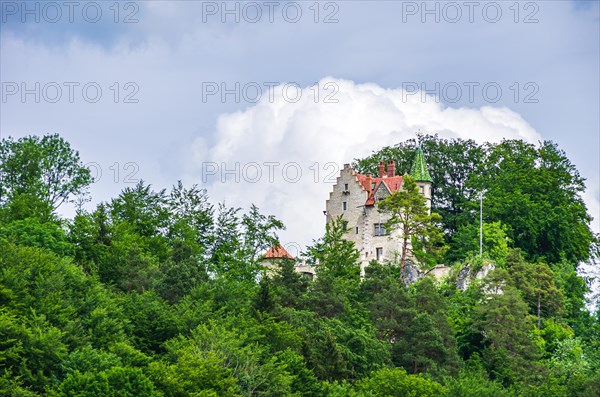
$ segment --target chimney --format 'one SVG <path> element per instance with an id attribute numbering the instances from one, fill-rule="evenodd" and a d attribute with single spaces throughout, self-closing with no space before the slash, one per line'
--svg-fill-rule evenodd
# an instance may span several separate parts
<path id="1" fill-rule="evenodd" d="M 385 172 L 385 164 L 383 160 L 379 162 L 379 176 L 380 178 L 384 176 Z"/>
<path id="2" fill-rule="evenodd" d="M 388 162 L 387 169 L 387 173 L 388 177 L 394 177 L 395 175 L 395 163 L 393 160 L 389 160 Z"/>
<path id="3" fill-rule="evenodd" d="M 372 188 L 372 183 L 373 181 L 372 174 L 368 173 L 366 177 L 367 189 L 366 189 L 369 196 L 371 194 Z"/>

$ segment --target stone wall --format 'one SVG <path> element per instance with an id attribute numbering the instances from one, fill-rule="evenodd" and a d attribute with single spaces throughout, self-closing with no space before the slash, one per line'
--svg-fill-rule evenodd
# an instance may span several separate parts
<path id="1" fill-rule="evenodd" d="M 370 260 L 377 259 L 377 248 L 383 248 L 383 254 L 379 261 L 390 260 L 394 258 L 394 254 L 400 250 L 400 243 L 398 237 L 398 231 L 393 232 L 389 235 L 381 236 L 375 236 L 375 223 L 383 224 L 389 219 L 388 215 L 379 212 L 375 206 L 365 206 L 368 194 L 358 179 L 355 172 L 349 164 L 345 164 L 326 203 L 327 221 L 329 223 L 341 215 L 347 222 L 348 231 L 345 236 L 348 240 L 353 241 L 360 253 L 361 273 L 364 274 L 364 269 Z M 376 202 L 390 194 L 389 190 L 382 184 L 375 194 Z M 344 211 L 344 201 L 347 205 Z"/>

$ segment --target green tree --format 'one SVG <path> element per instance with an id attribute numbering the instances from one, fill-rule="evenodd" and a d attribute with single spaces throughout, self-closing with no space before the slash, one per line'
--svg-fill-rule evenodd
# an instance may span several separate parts
<path id="1" fill-rule="evenodd" d="M 171 303 L 175 303 L 179 301 L 195 287 L 208 279 L 207 266 L 206 259 L 201 255 L 199 247 L 193 241 L 176 239 L 172 244 L 171 250 L 169 258 L 159 264 L 160 275 L 155 287 L 162 297 Z"/>
<path id="2" fill-rule="evenodd" d="M 176 336 L 177 332 L 175 318 L 170 306 L 159 296 L 153 291 L 146 291 L 140 294 L 133 292 L 122 297 L 120 302 L 128 322 L 126 329 L 132 340 L 134 347 L 147 354 L 155 354 L 164 352 L 164 348 L 163 344 L 168 340 Z"/>
<path id="3" fill-rule="evenodd" d="M 166 194 L 164 189 L 158 192 L 151 190 L 151 185 L 144 184 L 144 181 L 139 181 L 133 188 L 127 187 L 123 190 L 117 198 L 112 200 L 110 204 L 110 216 L 114 224 L 125 223 L 138 235 L 144 237 L 152 237 L 163 235 L 167 229 L 170 215 L 167 206 L 167 201 Z"/>
<path id="4" fill-rule="evenodd" d="M 360 278 L 360 266 L 358 262 L 359 254 L 353 242 L 343 238 L 346 231 L 345 222 L 341 216 L 326 225 L 326 231 L 324 237 L 317 241 L 311 246 L 307 248 L 307 256 L 308 262 L 314 264 L 316 271 L 316 279 L 311 285 L 308 297 L 311 306 L 318 315 L 329 317 L 337 317 L 348 314 L 359 306 L 353 304 L 357 295 Z"/>
<path id="5" fill-rule="evenodd" d="M 579 335 L 586 338 L 597 339 L 600 334 L 594 333 L 595 328 L 592 324 L 598 324 L 598 320 L 593 318 L 585 308 L 586 300 L 586 294 L 589 290 L 586 280 L 578 274 L 574 265 L 566 261 L 561 261 L 560 263 L 552 264 L 552 269 L 556 277 L 555 283 L 563 296 L 564 317 L 568 325 Z"/>
<path id="6" fill-rule="evenodd" d="M 209 252 L 210 260 L 210 270 L 220 275 L 227 275 L 239 277 L 243 277 L 246 273 L 244 269 L 243 256 L 241 250 L 243 242 L 240 227 L 240 208 L 228 208 L 221 202 L 218 207 L 217 218 L 215 223 L 214 236 Z"/>
<path id="7" fill-rule="evenodd" d="M 383 265 L 373 263 L 366 270 L 365 279 L 361 286 L 362 296 L 370 313 L 373 324 L 377 330 L 379 337 L 390 345 L 392 363 L 398 366 L 402 366 L 410 373 L 426 372 L 435 376 L 456 373 L 460 363 L 453 331 L 448 320 L 446 303 L 430 279 L 424 279 L 413 285 L 409 291 L 401 280 L 393 276 L 395 270 Z"/>
<path id="8" fill-rule="evenodd" d="M 430 214 L 424 197 L 419 192 L 416 183 L 412 177 L 404 174 L 402 189 L 388 196 L 377 205 L 379 210 L 390 215 L 390 219 L 385 224 L 386 229 L 399 231 L 399 238 L 401 242 L 401 256 L 400 263 L 402 272 L 408 259 L 414 256 L 422 259 L 427 251 L 439 250 L 443 244 L 443 235 L 440 229 L 436 224 L 441 221 L 441 217 L 435 213 Z M 412 249 L 417 246 L 421 249 Z"/>
<path id="9" fill-rule="evenodd" d="M 403 368 L 395 368 L 391 369 L 385 368 L 373 372 L 366 378 L 357 382 L 357 388 L 367 395 L 380 397 L 395 396 L 434 397 L 442 397 L 447 395 L 447 390 L 443 385 L 418 375 L 409 375 Z"/>
<path id="10" fill-rule="evenodd" d="M 97 347 L 106 347 L 110 343 L 120 342 L 125 338 L 122 313 L 113 295 L 93 277 L 86 274 L 68 258 L 60 258 L 45 250 L 28 247 L 22 247 L 0 242 L 0 304 L 26 317 L 30 315 L 30 310 L 34 310 L 37 315 L 43 315 L 51 325 L 65 333 L 63 339 L 71 348 L 90 343 Z"/>
<path id="11" fill-rule="evenodd" d="M 217 396 L 236 397 L 241 395 L 237 393 L 237 380 L 233 377 L 230 369 L 223 367 L 223 359 L 215 352 L 210 351 L 205 353 L 200 352 L 190 346 L 177 351 L 175 361 L 171 363 L 156 361 L 149 365 L 149 375 L 158 389 L 162 391 L 165 396 Z"/>
<path id="12" fill-rule="evenodd" d="M 116 366 L 122 366 L 122 359 L 116 354 L 93 348 L 89 345 L 87 345 L 70 352 L 68 356 L 61 364 L 61 369 L 66 374 L 72 373 L 78 370 L 80 373 L 91 372 L 98 372 L 106 370 Z"/>
<path id="13" fill-rule="evenodd" d="M 305 358 L 307 367 L 312 370 L 318 379 L 330 381 L 341 381 L 345 379 L 353 380 L 363 377 L 373 370 L 389 362 L 389 355 L 384 342 L 377 339 L 375 330 L 366 324 L 358 325 L 353 324 L 349 321 L 343 321 L 338 318 L 323 318 L 315 317 L 314 313 L 309 311 L 286 311 L 286 318 L 291 325 L 300 330 L 301 340 L 301 353 Z"/>
<path id="14" fill-rule="evenodd" d="M 397 276 L 394 276 L 395 271 L 399 270 L 396 266 L 392 266 L 383 265 L 373 260 L 365 270 L 365 279 L 361 284 L 360 299 L 364 301 L 370 314 L 372 324 L 378 332 L 378 336 L 389 343 L 393 343 L 396 337 L 396 330 L 402 329 L 404 323 L 410 321 L 417 313 L 414 307 L 414 303 L 404 283 L 399 280 Z"/>
<path id="15" fill-rule="evenodd" d="M 51 384 L 53 375 L 57 374 L 61 362 L 66 357 L 67 351 L 64 341 L 64 332 L 48 323 L 46 316 L 38 314 L 33 310 L 28 317 L 17 316 L 3 309 L 0 313 L 0 363 L 4 372 L 24 386 L 34 391 L 41 392 Z"/>
<path id="16" fill-rule="evenodd" d="M 429 371 L 432 374 L 451 374 L 456 374 L 461 364 L 458 356 L 457 347 L 455 336 L 449 320 L 447 303 L 432 279 L 426 278 L 419 281 L 411 286 L 411 292 L 414 298 L 416 310 L 420 313 L 427 313 L 431 318 L 435 337 L 428 341 L 430 348 L 426 347 L 423 353 L 429 356 L 435 363 Z M 420 341 L 413 345 L 413 349 L 420 343 Z"/>
<path id="17" fill-rule="evenodd" d="M 261 256 L 264 251 L 273 245 L 278 244 L 276 231 L 284 229 L 284 225 L 273 216 L 268 216 L 261 214 L 256 206 L 252 205 L 249 212 L 240 216 L 240 208 L 227 208 L 223 203 L 218 206 L 218 212 L 213 234 L 212 243 L 209 252 L 211 270 L 219 275 L 238 280 L 254 281 L 262 268 L 260 261 Z"/>
<path id="18" fill-rule="evenodd" d="M 194 185 L 189 188 L 185 188 L 180 180 L 173 186 L 167 201 L 167 205 L 170 211 L 171 221 L 169 235 L 171 239 L 188 240 L 193 239 L 196 243 L 202 247 L 202 251 L 206 251 L 212 242 L 214 223 L 213 219 L 214 211 L 213 207 L 208 201 L 208 196 L 206 190 Z"/>
<path id="19" fill-rule="evenodd" d="M 578 376 L 583 377 L 587 374 L 590 369 L 590 365 L 584 352 L 584 347 L 579 339 L 575 338 L 569 338 L 558 342 L 556 349 L 550 360 L 550 366 L 559 378 L 563 378 L 567 382 Z"/>
<path id="20" fill-rule="evenodd" d="M 524 299 L 528 304 L 531 312 L 535 314 L 537 318 L 537 329 L 541 328 L 542 315 L 549 316 L 555 316 L 564 311 L 563 306 L 563 294 L 555 284 L 555 277 L 554 273 L 547 264 L 539 262 L 532 264 L 525 262 L 518 251 L 512 251 L 508 259 L 508 267 L 513 284 L 521 291 Z"/>
<path id="21" fill-rule="evenodd" d="M 243 230 L 244 241 L 243 245 L 247 260 L 251 262 L 257 262 L 261 255 L 270 247 L 279 243 L 276 233 L 279 230 L 285 230 L 283 223 L 271 215 L 267 216 L 260 213 L 258 207 L 252 205 L 249 212 L 243 215 L 241 223 Z"/>
<path id="22" fill-rule="evenodd" d="M 270 355 L 265 346 L 252 343 L 249 333 L 253 329 L 247 330 L 231 326 L 235 321 L 231 321 L 225 326 L 212 321 L 193 330 L 189 338 L 181 337 L 169 341 L 166 345 L 170 355 L 179 364 L 172 369 L 179 374 L 180 384 L 189 387 L 190 392 L 205 390 L 214 390 L 220 395 L 235 395 L 236 390 L 245 395 L 263 395 L 268 396 L 287 395 L 291 393 L 291 386 L 294 376 L 287 371 L 281 364 L 279 355 Z M 194 376 L 189 371 L 199 372 Z M 213 368 L 205 368 L 209 364 Z"/>
<path id="23" fill-rule="evenodd" d="M 448 397 L 508 397 L 512 395 L 509 390 L 503 388 L 500 383 L 489 380 L 485 371 L 480 365 L 475 366 L 471 365 L 454 378 L 446 378 L 445 385 L 448 389 Z"/>
<path id="24" fill-rule="evenodd" d="M 169 257 L 161 260 L 159 266 L 160 278 L 157 282 L 156 288 L 165 299 L 172 303 L 177 302 L 197 285 L 208 278 L 208 252 L 213 242 L 214 234 L 213 206 L 209 203 L 206 190 L 194 185 L 189 188 L 184 187 L 180 180 L 171 190 L 166 203 L 169 213 L 167 237 L 167 242 L 170 249 Z"/>
<path id="25" fill-rule="evenodd" d="M 69 224 L 68 231 L 68 240 L 74 245 L 74 260 L 82 266 L 88 273 L 96 270 L 94 260 L 96 255 L 96 241 L 95 234 L 96 230 L 92 216 L 84 211 L 82 210 L 77 212 L 73 219 Z"/>
<path id="26" fill-rule="evenodd" d="M 554 142 L 543 141 L 538 147 L 518 140 L 505 140 L 498 145 L 487 145 L 487 154 L 481 176 L 472 178 L 472 184 L 479 189 L 487 189 L 484 199 L 485 217 L 488 221 L 499 221 L 508 226 L 508 236 L 514 243 L 517 248 L 523 249 L 529 259 L 545 258 L 549 263 L 557 263 L 563 258 L 575 263 L 588 260 L 590 244 L 594 238 L 589 226 L 591 219 L 581 196 L 585 189 L 584 181 L 575 167 Z"/>
<path id="27" fill-rule="evenodd" d="M 307 249 L 308 261 L 315 265 L 318 277 L 328 274 L 336 278 L 345 278 L 358 279 L 360 273 L 360 269 L 358 265 L 358 259 L 360 255 L 353 242 L 343 237 L 347 233 L 346 222 L 341 216 L 326 225 L 326 231 L 324 237 L 317 241 Z"/>
<path id="28" fill-rule="evenodd" d="M 116 366 L 104 371 L 80 373 L 76 371 L 68 375 L 66 379 L 60 384 L 56 393 L 50 395 L 61 396 L 68 396 L 95 397 L 100 395 L 110 397 L 135 396 L 161 396 L 156 391 L 154 385 L 142 371 L 138 368 L 120 367 Z"/>
<path id="29" fill-rule="evenodd" d="M 68 256 L 72 255 L 75 247 L 68 240 L 67 234 L 60 225 L 54 222 L 43 222 L 35 218 L 28 218 L 26 219 L 13 221 L 5 225 L 0 228 L 0 238 L 14 243 L 20 245 L 46 249 L 62 256 Z"/>
<path id="30" fill-rule="evenodd" d="M 482 356 L 484 365 L 490 374 L 491 378 L 508 385 L 539 373 L 539 365 L 536 361 L 540 356 L 540 351 L 535 339 L 531 337 L 532 331 L 535 327 L 531 318 L 528 314 L 527 306 L 520 296 L 517 290 L 506 284 L 502 288 L 502 294 L 490 293 L 486 298 L 476 309 L 473 320 L 473 331 L 482 336 Z"/>
<path id="31" fill-rule="evenodd" d="M 274 290 L 275 300 L 280 306 L 300 309 L 304 307 L 304 303 L 306 299 L 305 295 L 308 289 L 309 282 L 306 277 L 295 270 L 295 264 L 293 260 L 285 258 L 277 262 L 278 268 L 270 278 L 272 286 Z"/>
<path id="32" fill-rule="evenodd" d="M 506 234 L 506 228 L 500 221 L 489 223 L 483 222 L 483 255 L 495 261 L 498 265 L 503 266 L 506 262 L 506 258 L 508 254 L 510 240 Z M 451 261 L 462 260 L 479 255 L 479 245 L 480 231 L 479 224 L 472 223 L 461 227 L 458 230 L 453 236 L 446 258 Z"/>
<path id="33" fill-rule="evenodd" d="M 49 204 L 51 210 L 55 210 L 73 195 L 81 194 L 92 181 L 91 173 L 81 162 L 78 152 L 73 150 L 68 143 L 57 134 L 52 134 L 41 137 L 29 136 L 15 140 L 9 137 L 0 141 L 0 203 L 4 204 L 8 201 L 14 200 L 22 195 L 32 197 Z"/>
<path id="34" fill-rule="evenodd" d="M 111 245 L 107 248 L 107 252 L 99 267 L 99 274 L 102 281 L 107 284 L 115 286 L 122 291 L 127 292 L 136 291 L 140 293 L 153 287 L 160 279 L 159 263 L 162 257 L 166 259 L 168 254 L 166 244 L 162 236 L 156 239 L 143 237 L 132 231 L 129 224 L 123 222 L 113 228 Z"/>
<path id="35" fill-rule="evenodd" d="M 573 264 L 587 260 L 593 235 L 589 226 L 590 217 L 581 196 L 585 189 L 584 180 L 564 152 L 553 142 L 545 141 L 536 146 L 520 140 L 505 140 L 497 145 L 489 143 L 480 145 L 471 140 L 466 141 L 461 139 L 445 140 L 433 135 L 427 135 L 419 142 L 427 157 L 429 170 L 433 180 L 432 211 L 439 213 L 447 241 L 451 242 L 456 232 L 468 225 L 478 223 L 475 205 L 477 194 L 483 190 L 487 190 L 484 200 L 484 218 L 487 223 L 500 221 L 506 228 L 507 235 L 516 247 L 523 249 L 527 258 L 532 260 L 543 257 L 550 264 L 557 263 L 564 259 Z M 383 158 L 396 160 L 399 169 L 409 170 L 417 143 L 412 139 L 392 147 L 386 147 L 366 158 L 355 162 L 356 169 L 362 173 L 376 173 L 379 160 Z"/>

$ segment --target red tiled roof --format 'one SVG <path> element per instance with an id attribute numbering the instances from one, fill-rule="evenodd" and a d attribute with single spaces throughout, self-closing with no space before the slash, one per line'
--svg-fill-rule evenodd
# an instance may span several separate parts
<path id="1" fill-rule="evenodd" d="M 288 258 L 294 260 L 295 258 L 290 254 L 280 245 L 274 245 L 264 254 L 263 259 L 277 259 Z"/>
<path id="2" fill-rule="evenodd" d="M 366 206 L 374 205 L 375 203 L 374 193 L 379 187 L 381 183 L 384 183 L 391 193 L 399 191 L 402 185 L 403 178 L 402 176 L 384 177 L 371 177 L 371 182 L 376 184 L 373 189 L 371 189 L 367 180 L 367 176 L 360 174 L 356 174 L 356 176 L 363 187 L 367 191 L 372 190 L 371 191 L 365 203 Z"/>

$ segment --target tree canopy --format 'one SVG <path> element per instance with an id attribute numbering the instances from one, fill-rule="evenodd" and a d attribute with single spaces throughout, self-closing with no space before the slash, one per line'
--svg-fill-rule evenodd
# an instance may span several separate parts
<path id="1" fill-rule="evenodd" d="M 361 276 L 358 250 L 347 237 L 344 218 L 334 220 L 301 256 L 317 268 L 314 280 L 296 271 L 295 260 L 281 260 L 266 272 L 262 255 L 271 246 L 279 243 L 277 234 L 285 225 L 266 210 L 251 206 L 246 210 L 210 203 L 209 193 L 203 187 L 175 182 L 172 187 L 158 188 L 142 180 L 106 202 L 96 203 L 89 212 L 80 207 L 73 218 L 61 218 L 55 209 L 70 198 L 83 193 L 91 180 L 70 145 L 57 135 L 2 140 L 2 173 L 0 205 L 0 396 L 380 396 L 505 397 L 528 396 L 585 397 L 600 395 L 600 314 L 585 311 L 586 280 L 575 273 L 576 261 L 585 259 L 590 240 L 588 217 L 580 195 L 584 185 L 575 168 L 554 144 L 544 143 L 538 147 L 513 140 L 492 146 L 426 136 L 423 146 L 434 182 L 433 208 L 441 217 L 429 215 L 409 176 L 405 178 L 404 191 L 383 201 L 382 209 L 390 212 L 395 225 L 412 224 L 409 235 L 417 261 L 451 260 L 454 264 L 449 276 L 442 280 L 427 276 L 409 286 L 399 275 L 401 264 L 371 262 Z M 488 189 L 484 201 L 484 259 L 473 255 L 478 243 L 475 195 L 483 185 Z M 494 265 L 487 275 L 473 276 L 465 290 L 457 288 L 456 278 L 466 269 L 475 271 L 483 262 Z M 415 142 L 407 142 L 381 151 L 401 163 Z M 430 245 L 441 233 L 450 247 L 444 258 L 434 257 Z M 371 168 L 373 158 L 358 161 L 362 171 Z M 399 169 L 411 169 L 408 161 Z"/>
<path id="2" fill-rule="evenodd" d="M 472 140 L 454 139 L 443 139 L 435 135 L 426 135 L 420 142 L 433 180 L 432 199 L 432 211 L 439 214 L 447 242 L 455 247 L 457 238 L 465 244 L 463 229 L 478 225 L 479 206 L 478 193 L 483 192 L 483 220 L 489 224 L 500 222 L 503 230 L 513 246 L 522 249 L 527 258 L 532 260 L 541 259 L 553 264 L 566 260 L 575 268 L 578 262 L 589 260 L 591 244 L 595 239 L 589 225 L 591 218 L 582 198 L 585 188 L 585 182 L 564 151 L 551 141 L 545 141 L 535 145 L 519 140 L 504 140 L 499 143 L 478 144 Z M 412 139 L 391 147 L 386 147 L 363 159 L 355 160 L 355 166 L 360 173 L 375 172 L 378 161 L 382 158 L 395 160 L 399 170 L 409 170 L 417 142 Z M 448 259 L 454 259 L 453 250 L 448 250 Z"/>
<path id="3" fill-rule="evenodd" d="M 25 196 L 31 200 L 36 199 L 50 206 L 52 210 L 55 210 L 72 196 L 84 193 L 85 189 L 92 181 L 90 170 L 84 167 L 80 159 L 78 152 L 71 149 L 70 144 L 57 134 L 52 134 L 41 137 L 29 136 L 15 140 L 9 137 L 0 141 L 0 162 L 2 166 L 0 170 L 0 202 L 15 204 Z"/>

